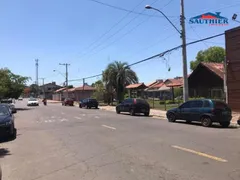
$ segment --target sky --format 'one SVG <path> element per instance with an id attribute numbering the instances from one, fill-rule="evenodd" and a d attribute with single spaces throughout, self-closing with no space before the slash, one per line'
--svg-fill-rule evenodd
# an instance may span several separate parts
<path id="1" fill-rule="evenodd" d="M 76 86 L 80 86 L 83 81 L 70 81 L 72 80 L 79 79 L 102 73 L 108 64 L 114 61 L 119 61 L 126 62 L 130 64 L 157 54 L 181 44 L 180 35 L 162 15 L 155 11 L 143 8 L 148 4 L 163 11 L 179 30 L 180 28 L 179 16 L 180 14 L 180 0 L 96 0 L 111 5 L 118 8 L 109 7 L 91 0 L 10 0 L 0 0 L 0 68 L 8 67 L 13 73 L 33 78 L 28 84 L 34 83 L 36 76 L 35 59 L 39 59 L 39 78 L 45 78 L 45 84 L 54 81 L 61 85 L 65 80 L 63 75 L 66 69 L 58 63 L 69 63 L 69 84 Z M 239 26 L 240 24 L 231 19 L 233 13 L 237 13 L 240 21 L 240 0 L 205 0 L 199 1 L 185 0 L 186 36 L 188 42 L 221 33 L 229 29 Z M 164 79 L 182 76 L 182 51 L 179 49 L 168 54 L 162 58 L 158 58 L 133 66 L 132 69 L 137 73 L 140 82 L 149 83 L 159 79 Z M 229 19 L 229 25 L 225 26 L 211 26 L 204 24 L 189 24 L 189 18 L 209 12 L 221 12 L 221 16 L 225 17 Z M 213 39 L 195 44 L 187 47 L 188 72 L 190 72 L 189 66 L 189 62 L 195 59 L 197 52 L 208 48 L 212 46 L 218 46 L 225 47 L 225 37 L 221 36 Z M 102 78 L 101 77 L 85 80 L 89 84 Z M 39 84 L 42 85 L 42 80 L 39 80 Z"/>

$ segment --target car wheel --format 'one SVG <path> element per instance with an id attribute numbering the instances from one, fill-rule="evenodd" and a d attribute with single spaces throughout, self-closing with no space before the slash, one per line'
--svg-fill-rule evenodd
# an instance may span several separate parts
<path id="1" fill-rule="evenodd" d="M 146 116 L 149 116 L 149 112 L 143 114 Z"/>
<path id="2" fill-rule="evenodd" d="M 186 120 L 186 123 L 189 124 L 191 123 L 191 120 Z"/>
<path id="3" fill-rule="evenodd" d="M 12 140 L 16 139 L 17 134 L 17 130 L 13 125 L 13 130 L 12 131 L 9 135 L 9 138 Z"/>
<path id="4" fill-rule="evenodd" d="M 231 122 L 220 122 L 220 125 L 224 128 L 225 128 L 229 127 L 230 123 Z"/>
<path id="5" fill-rule="evenodd" d="M 210 117 L 206 116 L 202 117 L 201 121 L 203 126 L 206 127 L 210 127 L 212 125 L 212 121 Z"/>
<path id="6" fill-rule="evenodd" d="M 82 108 L 82 105 L 80 103 L 79 108 Z"/>
<path id="7" fill-rule="evenodd" d="M 96 106 L 95 109 L 98 109 L 98 106 Z"/>
<path id="8" fill-rule="evenodd" d="M 171 122 L 175 122 L 176 121 L 176 117 L 175 114 L 171 113 L 170 112 L 167 116 L 168 121 Z"/>
<path id="9" fill-rule="evenodd" d="M 120 114 L 120 110 L 116 109 L 116 113 L 119 114 Z"/>
<path id="10" fill-rule="evenodd" d="M 130 115 L 133 116 L 135 115 L 134 109 L 131 109 L 130 111 Z"/>

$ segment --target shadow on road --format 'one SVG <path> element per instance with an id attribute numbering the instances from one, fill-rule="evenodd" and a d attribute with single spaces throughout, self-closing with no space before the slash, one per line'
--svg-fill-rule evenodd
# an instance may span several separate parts
<path id="1" fill-rule="evenodd" d="M 142 118 L 150 117 L 154 117 L 152 115 L 146 116 L 144 114 L 138 113 L 133 116 L 132 116 L 128 113 L 120 113 L 120 115 L 126 115 L 132 117 L 144 117 Z"/>
<path id="2" fill-rule="evenodd" d="M 10 151 L 6 148 L 0 148 L 0 158 L 3 158 L 4 156 L 11 155 Z"/>
<path id="3" fill-rule="evenodd" d="M 23 111 L 32 110 L 32 108 L 14 108 L 18 111 Z"/>
<path id="4" fill-rule="evenodd" d="M 226 129 L 237 129 L 240 127 L 235 126 L 231 126 L 231 125 L 227 128 L 223 128 L 220 124 L 214 123 L 214 125 L 213 123 L 211 127 L 208 128 Z M 193 126 L 201 126 L 203 125 L 199 122 L 192 122 L 188 123 L 184 121 L 175 121 L 175 123 L 183 124 Z"/>

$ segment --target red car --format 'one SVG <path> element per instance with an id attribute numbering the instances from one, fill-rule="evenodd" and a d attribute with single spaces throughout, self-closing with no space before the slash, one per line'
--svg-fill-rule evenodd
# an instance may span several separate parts
<path id="1" fill-rule="evenodd" d="M 68 106 L 66 105 L 70 106 L 73 106 L 74 104 L 74 100 L 70 98 L 67 98 L 63 100 L 62 103 L 63 106 Z"/>

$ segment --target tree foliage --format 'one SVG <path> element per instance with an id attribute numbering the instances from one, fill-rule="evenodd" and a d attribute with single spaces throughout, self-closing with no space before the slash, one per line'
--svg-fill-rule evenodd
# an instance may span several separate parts
<path id="1" fill-rule="evenodd" d="M 107 92 L 112 93 L 115 91 L 117 93 L 117 97 L 118 101 L 120 101 L 124 99 L 124 91 L 126 86 L 130 84 L 137 83 L 138 83 L 138 78 L 135 72 L 130 68 L 126 62 L 115 61 L 115 62 L 109 64 L 105 70 L 103 74 L 103 81 L 105 84 Z"/>
<path id="2" fill-rule="evenodd" d="M 190 66 L 191 70 L 194 70 L 200 62 L 213 62 L 220 63 L 224 61 L 225 55 L 225 49 L 221 47 L 220 47 L 215 46 L 211 47 L 207 49 L 202 51 L 202 50 L 198 52 L 195 60 L 190 62 Z"/>
<path id="3" fill-rule="evenodd" d="M 92 97 L 98 100 L 99 101 L 100 101 L 104 100 L 104 96 L 105 90 L 104 85 L 102 81 L 103 80 L 99 80 L 94 83 L 92 83 L 92 86 L 96 88 L 95 92 L 93 93 Z"/>
<path id="4" fill-rule="evenodd" d="M 9 69 L 5 68 L 4 69 L 0 69 L 0 98 L 18 98 L 23 92 L 26 83 L 29 79 L 28 77 L 24 77 L 19 75 L 17 75 L 11 72 Z"/>

